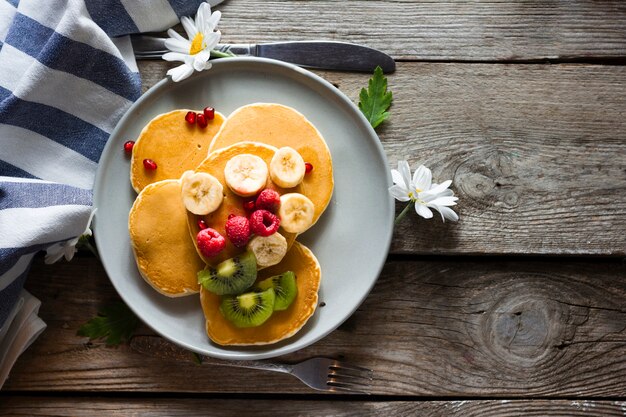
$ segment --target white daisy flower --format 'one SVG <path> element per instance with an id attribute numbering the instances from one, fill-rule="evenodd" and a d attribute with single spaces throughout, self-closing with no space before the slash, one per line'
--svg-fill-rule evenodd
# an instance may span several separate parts
<path id="1" fill-rule="evenodd" d="M 194 20 L 186 16 L 181 17 L 181 22 L 188 37 L 188 40 L 170 28 L 167 33 L 171 37 L 165 40 L 165 46 L 172 51 L 163 55 L 163 59 L 170 61 L 178 61 L 183 62 L 183 64 L 168 71 L 166 75 L 171 75 L 173 81 L 177 82 L 187 78 L 195 71 L 200 71 L 208 69 L 212 66 L 208 59 L 211 57 L 211 51 L 219 43 L 221 36 L 220 31 L 215 31 L 221 16 L 219 11 L 211 13 L 210 5 L 207 3 L 202 3 L 199 7 L 196 16 Z"/>
<path id="2" fill-rule="evenodd" d="M 82 235 L 66 241 L 56 243 L 46 248 L 46 254 L 44 260 L 44 264 L 52 264 L 64 257 L 67 261 L 71 261 L 76 252 L 78 251 L 76 247 L 81 240 L 81 238 L 86 241 L 88 237 L 92 236 L 92 231 L 90 227 L 94 215 L 97 209 L 93 209 L 88 220 L 86 228 Z M 97 255 L 96 249 L 91 247 L 91 244 L 87 244 L 88 248 Z"/>
<path id="3" fill-rule="evenodd" d="M 451 179 L 440 184 L 432 183 L 432 175 L 431 170 L 421 164 L 411 178 L 410 166 L 407 161 L 398 161 L 398 169 L 392 169 L 391 172 L 394 185 L 389 188 L 389 192 L 396 200 L 404 202 L 410 202 L 404 210 L 400 213 L 396 219 L 396 223 L 405 215 L 412 203 L 414 204 L 417 214 L 427 219 L 434 217 L 431 209 L 437 210 L 441 215 L 443 220 L 457 221 L 459 217 L 450 207 L 456 205 L 457 197 L 455 197 L 453 191 L 448 188 L 452 183 Z"/>

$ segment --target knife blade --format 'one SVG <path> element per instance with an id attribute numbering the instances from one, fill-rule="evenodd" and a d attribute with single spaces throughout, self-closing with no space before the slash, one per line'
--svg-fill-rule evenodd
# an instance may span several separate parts
<path id="1" fill-rule="evenodd" d="M 305 67 L 311 68 L 352 71 L 372 72 L 379 65 L 385 73 L 395 72 L 395 62 L 392 57 L 378 50 L 361 45 L 351 43 L 335 41 L 288 41 L 257 44 L 220 44 L 215 49 L 220 52 L 227 53 L 233 53 L 239 56 L 251 56 L 275 59 Z M 164 44 L 165 38 L 143 35 L 132 35 L 131 39 L 135 53 L 136 59 L 151 59 L 158 58 L 168 51 Z"/>

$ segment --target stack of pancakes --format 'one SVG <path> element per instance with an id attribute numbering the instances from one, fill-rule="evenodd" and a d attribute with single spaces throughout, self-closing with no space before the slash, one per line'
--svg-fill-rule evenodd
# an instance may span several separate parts
<path id="1" fill-rule="evenodd" d="M 197 273 L 208 265 L 214 266 L 221 261 L 236 256 L 246 250 L 228 243 L 220 254 L 210 259 L 203 257 L 197 248 L 195 236 L 200 230 L 198 221 L 201 217 L 208 226 L 225 235 L 224 226 L 230 214 L 243 215 L 244 199 L 231 191 L 224 181 L 224 166 L 234 156 L 241 154 L 254 154 L 269 163 L 278 147 L 290 146 L 315 168 L 300 184 L 288 191 L 304 194 L 315 204 L 314 224 L 328 206 L 334 187 L 331 154 L 320 132 L 301 114 L 288 106 L 270 103 L 257 103 L 241 107 L 226 118 L 218 112 L 205 129 L 185 122 L 186 109 L 177 110 L 155 117 L 142 131 L 133 148 L 130 173 L 131 183 L 138 195 L 129 215 L 129 232 L 138 269 L 143 278 L 156 290 L 170 298 L 200 293 L 201 304 L 206 320 L 206 331 L 211 340 L 221 345 L 256 345 L 274 343 L 294 335 L 313 314 L 317 306 L 321 271 L 319 263 L 312 252 L 297 241 L 297 235 L 280 229 L 280 233 L 287 239 L 290 249 L 279 264 L 258 271 L 258 281 L 291 270 L 297 275 L 298 294 L 295 301 L 287 310 L 275 312 L 268 321 L 257 327 L 237 328 L 219 312 L 220 297 L 207 291 L 198 284 Z M 181 175 L 188 170 L 210 173 L 224 185 L 224 200 L 218 209 L 209 215 L 200 217 L 187 211 L 181 196 Z M 147 158 L 156 161 L 159 167 L 152 171 L 144 169 L 142 161 Z M 273 184 L 268 175 L 267 186 L 282 194 L 288 192 Z"/>

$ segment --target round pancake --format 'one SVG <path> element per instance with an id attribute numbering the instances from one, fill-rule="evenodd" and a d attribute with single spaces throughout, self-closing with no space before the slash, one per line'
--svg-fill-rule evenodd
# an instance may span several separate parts
<path id="1" fill-rule="evenodd" d="M 170 297 L 184 296 L 198 292 L 200 287 L 197 281 L 197 272 L 203 269 L 205 265 L 201 258 L 197 255 L 195 247 L 189 236 L 187 224 L 187 211 L 181 199 L 181 183 L 177 180 L 163 180 L 146 186 L 137 197 L 129 214 L 129 232 L 137 266 L 142 277 L 159 292 Z"/>
<path id="2" fill-rule="evenodd" d="M 189 230 L 194 246 L 196 242 L 196 236 L 200 229 L 197 220 L 204 220 L 207 226 L 216 230 L 226 238 L 226 248 L 216 256 L 209 258 L 204 257 L 198 249 L 198 253 L 207 264 L 214 266 L 218 263 L 244 252 L 246 248 L 236 248 L 227 237 L 225 230 L 225 225 L 230 214 L 246 216 L 243 204 L 250 199 L 239 196 L 232 192 L 226 184 L 224 176 L 224 168 L 226 164 L 232 157 L 242 154 L 252 154 L 258 156 L 269 164 L 276 150 L 274 147 L 260 143 L 242 142 L 213 152 L 196 168 L 195 172 L 203 172 L 213 175 L 223 185 L 224 197 L 223 202 L 217 210 L 205 216 L 200 216 L 187 212 Z M 278 232 L 285 237 L 290 248 L 297 235 L 286 231 L 280 228 Z M 282 194 L 288 192 L 272 183 L 269 174 L 265 188 L 271 188 Z M 289 190 L 299 190 L 298 186 Z"/>
<path id="3" fill-rule="evenodd" d="M 295 242 L 285 257 L 279 264 L 260 271 L 257 281 L 291 270 L 295 273 L 298 293 L 292 304 L 284 311 L 274 311 L 271 317 L 264 323 L 258 327 L 238 328 L 222 315 L 219 309 L 221 297 L 202 288 L 200 296 L 201 303 L 206 320 L 206 330 L 209 337 L 213 342 L 222 345 L 262 345 L 275 343 L 292 336 L 300 330 L 316 310 L 318 301 L 318 293 L 321 277 L 321 271 L 318 261 L 310 250 L 299 242 Z"/>
<path id="4" fill-rule="evenodd" d="M 193 169 L 207 156 L 209 144 L 224 122 L 224 116 L 218 112 L 215 112 L 215 119 L 208 121 L 207 128 L 202 128 L 195 124 L 191 125 L 185 121 L 185 116 L 190 109 L 180 109 L 156 116 L 142 130 L 133 148 L 131 160 L 130 175 L 131 184 L 138 194 L 148 184 L 167 179 L 178 179 L 184 171 Z M 153 171 L 144 169 L 143 159 L 150 159 L 156 162 L 158 168 Z"/>
<path id="5" fill-rule="evenodd" d="M 297 150 L 305 161 L 313 164 L 313 171 L 305 175 L 304 180 L 298 187 L 303 191 L 298 191 L 308 196 L 315 205 L 313 224 L 317 221 L 327 206 L 332 196 L 334 186 L 332 162 L 330 151 L 324 139 L 318 130 L 300 113 L 292 108 L 283 105 L 270 103 L 256 103 L 241 107 L 228 116 L 222 127 L 209 146 L 209 152 L 243 141 L 261 142 L 278 148 L 288 146 Z"/>

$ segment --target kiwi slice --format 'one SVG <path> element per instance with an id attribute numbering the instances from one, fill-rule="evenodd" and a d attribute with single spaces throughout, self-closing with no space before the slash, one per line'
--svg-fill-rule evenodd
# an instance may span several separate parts
<path id="1" fill-rule="evenodd" d="M 228 259 L 218 264 L 215 268 L 209 267 L 203 270 L 198 273 L 198 283 L 202 285 L 205 289 L 219 295 L 229 295 L 241 293 L 247 289 L 255 282 L 257 275 L 257 264 L 255 256 L 252 252 L 248 251 L 241 255 Z"/>
<path id="2" fill-rule="evenodd" d="M 275 299 L 274 310 L 284 310 L 288 308 L 296 297 L 298 291 L 297 288 L 295 273 L 291 271 L 287 271 L 282 274 L 271 277 L 259 282 L 257 286 L 260 290 L 265 290 L 269 288 L 273 288 L 275 292 Z"/>
<path id="3" fill-rule="evenodd" d="M 224 317 L 230 321 L 237 327 L 241 328 L 258 326 L 265 322 L 273 314 L 273 307 L 275 300 L 275 293 L 273 287 L 261 292 L 248 292 L 235 296 L 229 295 L 223 296 L 220 306 L 220 310 Z"/>

